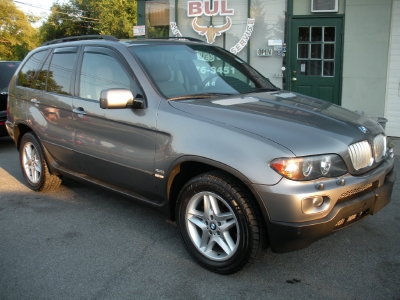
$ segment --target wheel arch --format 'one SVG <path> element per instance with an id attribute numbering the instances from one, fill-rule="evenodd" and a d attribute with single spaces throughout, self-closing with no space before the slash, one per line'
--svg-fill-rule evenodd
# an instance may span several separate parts
<path id="1" fill-rule="evenodd" d="M 19 149 L 21 140 L 25 133 L 32 132 L 37 138 L 37 136 L 33 129 L 28 125 L 24 123 L 18 123 L 14 128 L 14 141 L 16 145 L 17 149 Z"/>
<path id="2" fill-rule="evenodd" d="M 170 219 L 174 221 L 176 217 L 175 214 L 176 205 L 180 191 L 186 182 L 187 182 L 192 178 L 203 173 L 219 170 L 235 178 L 241 182 L 255 198 L 264 221 L 265 225 L 267 225 L 267 220 L 270 218 L 266 207 L 259 194 L 248 179 L 247 177 L 237 170 L 225 164 L 205 158 L 194 156 L 185 156 L 176 160 L 173 165 L 169 170 L 165 188 L 167 201 L 168 201 L 169 215 Z"/>
<path id="3" fill-rule="evenodd" d="M 48 166 L 50 174 L 55 175 L 60 175 L 57 171 L 53 166 L 54 165 L 53 160 L 51 156 L 46 147 L 42 144 L 40 139 L 38 135 L 36 133 L 28 124 L 24 123 L 18 123 L 14 128 L 14 134 L 13 138 L 15 143 L 18 150 L 19 152 L 21 140 L 24 135 L 29 132 L 33 134 L 38 140 L 41 145 L 42 148 L 44 153 L 44 157 Z"/>
<path id="4" fill-rule="evenodd" d="M 57 188 L 61 183 L 61 179 L 57 174 L 53 174 L 48 166 L 48 160 L 45 154 L 45 149 L 37 136 L 33 130 L 28 130 L 28 128 L 21 127 L 24 133 L 20 134 L 19 133 L 18 142 L 19 157 L 23 175 L 27 182 L 29 187 L 33 190 L 42 192 L 51 190 Z M 29 151 L 25 150 L 29 148 Z"/>

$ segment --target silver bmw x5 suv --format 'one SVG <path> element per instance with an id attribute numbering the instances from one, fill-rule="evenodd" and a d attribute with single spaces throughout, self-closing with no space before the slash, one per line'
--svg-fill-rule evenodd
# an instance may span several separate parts
<path id="1" fill-rule="evenodd" d="M 193 258 L 203 267 L 221 274 L 233 273 L 250 264 L 269 247 L 275 252 L 282 253 L 307 247 L 314 241 L 376 213 L 389 203 L 395 179 L 393 149 L 389 148 L 383 128 L 374 120 L 321 100 L 281 90 L 241 59 L 221 48 L 185 39 L 121 41 L 109 36 L 87 36 L 51 41 L 32 51 L 21 64 L 10 84 L 7 129 L 19 151 L 21 167 L 27 183 L 33 190 L 42 191 L 56 188 L 65 176 L 107 188 L 163 210 L 177 225 L 184 245 Z"/>

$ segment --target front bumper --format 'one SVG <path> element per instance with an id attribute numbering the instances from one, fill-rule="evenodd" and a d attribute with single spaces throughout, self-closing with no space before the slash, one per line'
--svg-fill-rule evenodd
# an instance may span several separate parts
<path id="1" fill-rule="evenodd" d="M 393 188 L 396 177 L 396 173 L 393 170 L 386 175 L 384 184 L 374 190 L 364 193 L 360 196 L 344 202 L 336 204 L 329 214 L 323 218 L 313 221 L 297 223 L 270 221 L 268 223 L 268 229 L 270 244 L 272 251 L 278 253 L 283 253 L 301 249 L 307 247 L 313 242 L 354 223 L 369 215 L 375 214 L 390 202 Z"/>

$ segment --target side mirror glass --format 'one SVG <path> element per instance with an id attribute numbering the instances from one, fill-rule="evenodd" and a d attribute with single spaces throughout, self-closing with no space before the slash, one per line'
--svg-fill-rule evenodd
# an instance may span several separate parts
<path id="1" fill-rule="evenodd" d="M 100 107 L 103 109 L 121 109 L 125 108 L 142 109 L 144 108 L 144 99 L 135 99 L 131 91 L 127 89 L 106 89 L 102 91 L 100 97 Z"/>

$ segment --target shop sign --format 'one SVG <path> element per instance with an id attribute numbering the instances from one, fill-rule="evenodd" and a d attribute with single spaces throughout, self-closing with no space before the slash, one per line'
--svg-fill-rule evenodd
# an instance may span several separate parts
<path id="1" fill-rule="evenodd" d="M 211 6 L 211 1 L 188 1 L 188 5 L 187 9 L 188 13 L 188 17 L 197 17 L 202 15 L 211 16 L 219 15 L 222 16 L 227 16 L 234 15 L 234 9 L 229 9 L 228 7 L 227 0 L 216 0 L 218 1 L 213 0 L 213 4 Z"/>
<path id="2" fill-rule="evenodd" d="M 282 40 L 268 40 L 268 46 L 282 46 Z"/>
<path id="3" fill-rule="evenodd" d="M 228 6 L 228 0 L 199 0 L 195 1 L 187 1 L 187 7 L 188 17 L 193 17 L 192 24 L 192 28 L 200 35 L 206 37 L 207 43 L 212 44 L 214 43 L 217 36 L 221 36 L 222 33 L 228 31 L 231 27 L 233 23 L 231 18 L 229 16 L 234 16 L 234 10 Z M 239 53 L 247 44 L 253 31 L 255 19 L 248 18 L 244 34 L 237 44 L 230 49 L 231 52 L 235 54 Z M 205 26 L 198 24 L 198 17 L 203 15 L 208 16 L 225 16 L 225 24 L 214 26 Z M 170 22 L 171 30 L 175 36 L 182 36 L 175 22 Z"/>
<path id="4" fill-rule="evenodd" d="M 139 26 L 133 26 L 133 32 L 134 36 L 141 36 L 145 35 L 145 26 L 143 25 Z"/>
<path id="5" fill-rule="evenodd" d="M 173 34 L 177 37 L 182 37 L 182 35 L 177 26 L 176 22 L 170 22 L 170 27 Z"/>
<path id="6" fill-rule="evenodd" d="M 268 48 L 264 49 L 257 49 L 257 56 L 272 56 L 273 54 L 272 48 Z"/>
<path id="7" fill-rule="evenodd" d="M 215 38 L 231 28 L 232 23 L 231 19 L 227 16 L 226 18 L 226 22 L 224 25 L 214 26 L 201 26 L 197 24 L 197 17 L 194 18 L 192 22 L 192 27 L 198 34 L 202 36 L 206 36 L 207 42 L 207 43 L 212 44 L 215 42 Z"/>
<path id="8" fill-rule="evenodd" d="M 249 18 L 248 17 L 246 28 L 242 37 L 236 45 L 230 49 L 230 52 L 234 54 L 236 54 L 240 52 L 247 44 L 250 39 L 251 35 L 252 34 L 255 21 L 255 19 Z"/>

